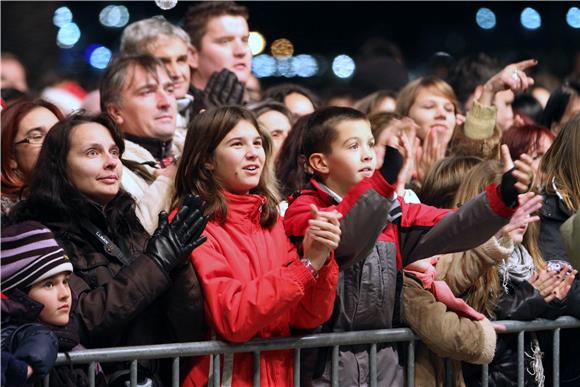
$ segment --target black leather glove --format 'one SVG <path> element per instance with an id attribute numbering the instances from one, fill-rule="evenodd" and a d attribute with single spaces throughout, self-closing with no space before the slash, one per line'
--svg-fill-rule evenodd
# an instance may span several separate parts
<path id="1" fill-rule="evenodd" d="M 515 208 L 518 204 L 518 192 L 515 186 L 517 180 L 512 174 L 515 168 L 513 168 L 503 174 L 501 182 L 499 188 L 500 195 L 505 205 L 510 208 Z"/>
<path id="2" fill-rule="evenodd" d="M 205 202 L 198 197 L 188 194 L 184 200 L 183 205 L 178 211 L 172 222 L 168 224 L 168 217 L 166 212 L 162 211 L 159 215 L 159 223 L 158 227 L 150 239 L 145 250 L 145 254 L 154 260 L 168 276 L 173 270 L 173 269 L 186 263 L 192 251 L 206 240 L 206 237 L 201 235 L 209 219 L 202 214 L 205 207 Z"/>
<path id="3" fill-rule="evenodd" d="M 219 72 L 214 72 L 210 78 L 204 90 L 194 93 L 194 100 L 193 107 L 195 114 L 201 110 L 228 105 L 243 105 L 244 86 L 238 79 L 236 74 L 229 70 L 224 68 Z"/>
<path id="4" fill-rule="evenodd" d="M 400 171 L 404 163 L 404 159 L 400 152 L 395 148 L 387 145 L 385 148 L 384 162 L 380 169 L 380 173 L 385 179 L 388 183 L 393 184 L 396 182 Z"/>

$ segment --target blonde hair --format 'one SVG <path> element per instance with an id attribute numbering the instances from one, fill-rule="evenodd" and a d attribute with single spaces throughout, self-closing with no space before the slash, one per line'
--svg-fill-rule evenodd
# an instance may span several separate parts
<path id="1" fill-rule="evenodd" d="M 396 108 L 395 112 L 403 116 L 408 116 L 412 106 L 420 92 L 424 89 L 428 89 L 433 93 L 441 95 L 448 100 L 454 105 L 455 113 L 461 112 L 459 103 L 455 93 L 451 86 L 443 80 L 434 76 L 426 76 L 417 79 L 407 84 L 399 93 L 396 102 Z"/>

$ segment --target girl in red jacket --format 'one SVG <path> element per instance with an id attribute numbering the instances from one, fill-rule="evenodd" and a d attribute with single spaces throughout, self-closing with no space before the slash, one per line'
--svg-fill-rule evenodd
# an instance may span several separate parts
<path id="1" fill-rule="evenodd" d="M 332 312 L 338 278 L 338 267 L 330 253 L 338 244 L 340 236 L 339 215 L 333 212 L 319 212 L 313 207 L 300 254 L 286 236 L 281 220 L 277 212 L 278 197 L 271 167 L 271 140 L 260 128 L 253 115 L 247 110 L 237 107 L 223 107 L 202 113 L 190 124 L 176 178 L 175 204 L 179 206 L 188 193 L 198 194 L 207 203 L 206 214 L 210 220 L 205 230 L 207 241 L 190 256 L 203 289 L 206 318 L 214 334 L 220 339 L 240 343 L 256 338 L 281 337 L 290 336 L 292 328 L 314 328 L 328 319 Z M 221 375 L 212 375 L 208 356 L 196 364 L 183 385 L 190 386 L 204 385 L 209 378 L 218 377 L 224 385 L 241 386 L 251 385 L 254 366 L 251 353 L 222 356 Z M 288 350 L 262 352 L 260 356 L 261 386 L 289 386 L 293 384 L 293 352 Z"/>

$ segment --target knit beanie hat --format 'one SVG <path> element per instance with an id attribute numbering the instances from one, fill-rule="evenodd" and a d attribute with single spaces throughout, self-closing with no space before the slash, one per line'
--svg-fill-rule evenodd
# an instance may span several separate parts
<path id="1" fill-rule="evenodd" d="M 63 272 L 73 272 L 73 266 L 61 247 L 59 246 L 50 230 L 38 222 L 28 221 L 3 228 L 1 234 L 0 274 L 1 280 L 1 291 L 5 292 L 15 288 L 24 289 L 42 280 Z"/>

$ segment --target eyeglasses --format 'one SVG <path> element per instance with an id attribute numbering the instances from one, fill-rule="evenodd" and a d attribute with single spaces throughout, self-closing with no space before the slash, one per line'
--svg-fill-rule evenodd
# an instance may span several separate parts
<path id="1" fill-rule="evenodd" d="M 17 145 L 25 143 L 30 144 L 37 145 L 42 144 L 46 136 L 46 134 L 42 132 L 38 131 L 39 132 L 33 132 L 28 134 L 24 139 L 14 143 L 14 145 Z"/>

